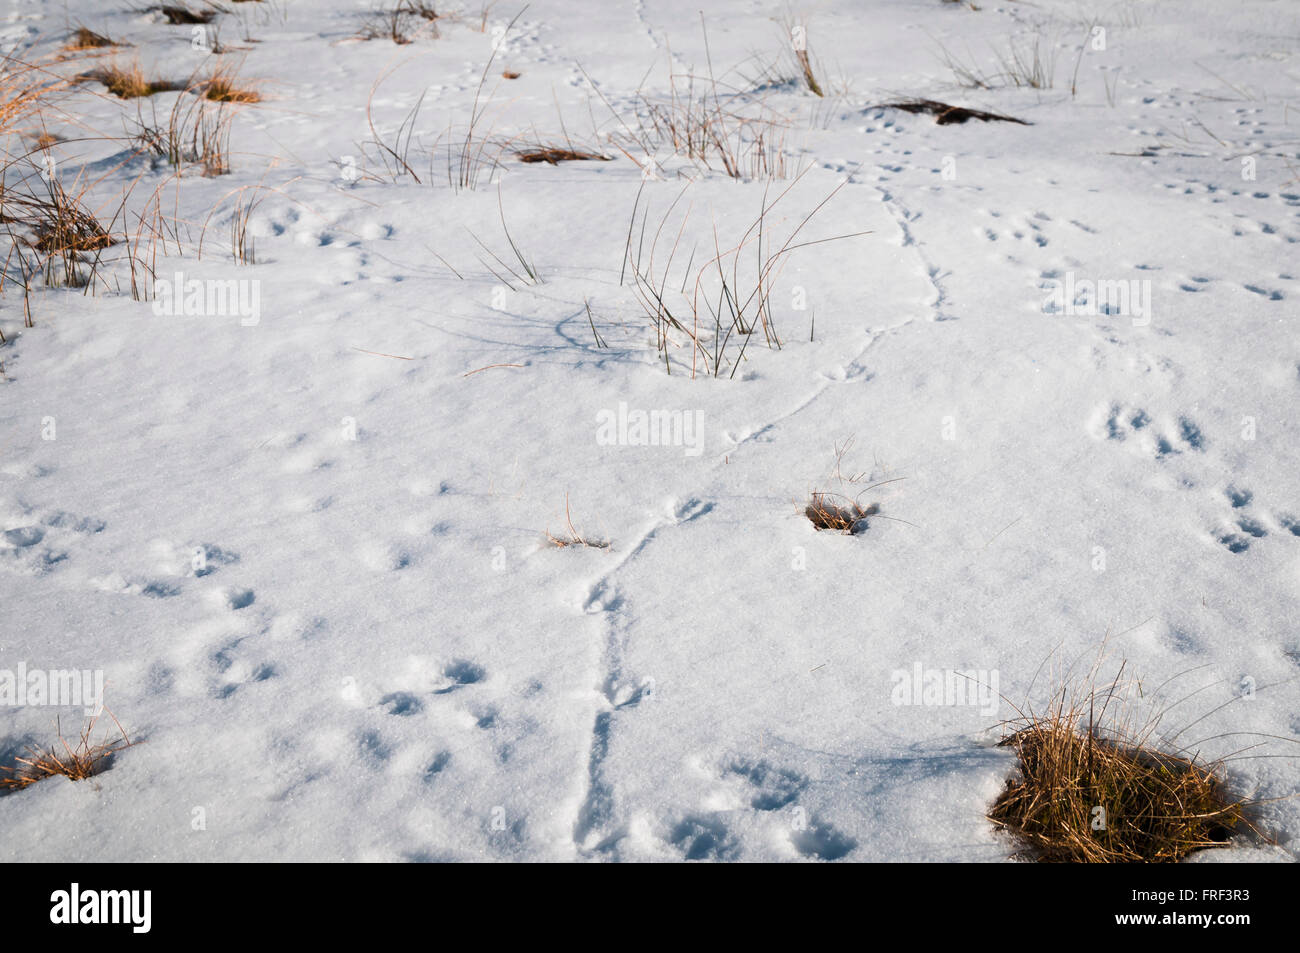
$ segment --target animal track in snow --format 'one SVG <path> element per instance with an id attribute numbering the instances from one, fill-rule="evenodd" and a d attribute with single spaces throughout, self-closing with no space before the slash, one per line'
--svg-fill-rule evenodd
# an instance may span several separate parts
<path id="1" fill-rule="evenodd" d="M 848 383 L 867 382 L 874 378 L 874 373 L 870 372 L 858 361 L 853 361 L 846 365 L 819 372 L 819 376 L 825 380 L 837 383 Z"/>
<path id="2" fill-rule="evenodd" d="M 1224 489 L 1224 497 L 1229 505 L 1230 513 L 1224 519 L 1220 529 L 1211 532 L 1214 538 L 1234 554 L 1244 553 L 1250 548 L 1252 540 L 1263 539 L 1269 535 L 1268 525 L 1270 521 L 1267 515 L 1251 515 L 1257 512 L 1254 493 L 1249 489 L 1233 484 Z M 1276 524 L 1294 536 L 1300 536 L 1300 521 L 1290 514 L 1282 513 L 1275 517 Z"/>
<path id="3" fill-rule="evenodd" d="M 3 531 L 4 542 L 12 548 L 21 549 L 36 545 L 44 538 L 44 530 L 36 526 L 27 526 Z"/>
<path id="4" fill-rule="evenodd" d="M 254 604 L 255 600 L 255 593 L 252 589 L 232 588 L 214 590 L 211 594 L 212 599 L 224 607 L 231 610 L 242 610 Z"/>
<path id="5" fill-rule="evenodd" d="M 979 226 L 976 232 L 991 242 L 996 242 L 1007 236 L 1017 241 L 1029 243 L 1039 248 L 1045 248 L 1050 242 L 1040 222 L 1051 222 L 1050 217 L 1040 211 L 1031 218 L 1024 219 L 1022 225 L 1018 226 L 999 222 L 999 226 L 1010 230 L 1001 232 L 990 226 Z M 1000 219 L 999 213 L 988 212 L 992 217 Z M 1087 231 L 1092 231 L 1083 226 L 1077 226 Z"/>
<path id="6" fill-rule="evenodd" d="M 1180 416 L 1174 425 L 1154 426 L 1153 418 L 1143 409 L 1130 407 L 1120 403 L 1102 404 L 1093 413 L 1087 425 L 1088 433 L 1096 440 L 1108 440 L 1118 442 L 1132 441 L 1146 453 L 1158 460 L 1185 450 L 1202 451 L 1207 443 L 1200 428 L 1190 417 Z"/>
<path id="7" fill-rule="evenodd" d="M 1280 301 L 1284 299 L 1284 294 L 1280 291 L 1273 289 L 1268 289 L 1252 284 L 1242 285 L 1246 290 L 1258 295 L 1266 298 L 1271 301 Z"/>
<path id="8" fill-rule="evenodd" d="M 371 540 L 362 544 L 357 551 L 357 558 L 366 568 L 374 572 L 391 572 L 407 568 L 411 563 L 411 555 L 399 545 L 378 540 Z"/>
<path id="9" fill-rule="evenodd" d="M 106 523 L 92 517 L 84 517 L 64 511 L 52 510 L 43 513 L 16 502 L 12 509 L 7 509 L 5 500 L 0 500 L 0 526 L 7 527 L 0 531 L 0 567 L 31 575 L 42 575 L 69 559 L 68 548 L 80 538 L 103 532 Z"/>
<path id="10" fill-rule="evenodd" d="M 735 759 L 725 769 L 726 773 L 744 778 L 751 790 L 749 794 L 751 807 L 760 811 L 775 811 L 793 803 L 808 785 L 808 778 L 790 769 L 778 768 L 763 760 Z"/>
<path id="11" fill-rule="evenodd" d="M 851 852 L 858 844 L 854 839 L 840 832 L 829 824 L 810 821 L 806 828 L 792 833 L 791 842 L 799 853 L 808 858 L 826 861 L 839 860 Z"/>
<path id="12" fill-rule="evenodd" d="M 452 759 L 452 755 L 450 751 L 444 749 L 438 752 L 430 761 L 424 770 L 423 775 L 423 779 L 426 784 L 432 783 L 446 768 Z"/>
<path id="13" fill-rule="evenodd" d="M 683 859 L 688 861 L 703 860 L 730 860 L 738 853 L 739 846 L 718 815 L 694 814 L 683 818 L 674 825 L 667 840 L 681 852 Z"/>
<path id="14" fill-rule="evenodd" d="M 230 698 L 242 687 L 270 680 L 280 674 L 276 664 L 269 660 L 256 661 L 246 657 L 247 653 L 256 643 L 241 635 L 225 640 L 217 650 L 209 652 L 208 659 L 218 678 L 211 685 L 211 694 L 220 699 Z"/>
<path id="15" fill-rule="evenodd" d="M 487 675 L 486 669 L 479 665 L 467 660 L 455 660 L 446 666 L 443 670 L 444 677 L 449 680 L 449 684 L 434 691 L 435 695 L 449 694 L 463 687 L 483 681 Z"/>
<path id="16" fill-rule="evenodd" d="M 407 692 L 394 692 L 380 698 L 380 704 L 386 708 L 388 714 L 398 716 L 410 716 L 420 713 L 423 709 L 423 704 L 415 694 Z"/>

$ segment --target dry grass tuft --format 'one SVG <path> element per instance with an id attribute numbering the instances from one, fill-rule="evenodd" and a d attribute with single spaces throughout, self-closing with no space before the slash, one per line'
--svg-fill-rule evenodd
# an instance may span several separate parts
<path id="1" fill-rule="evenodd" d="M 0 771 L 11 776 L 0 778 L 0 789 L 20 790 L 47 778 L 61 775 L 73 781 L 86 780 L 100 772 L 115 754 L 140 742 L 132 742 L 116 718 L 110 714 L 122 737 L 110 741 L 107 734 L 102 742 L 93 742 L 91 738 L 97 718 L 92 718 L 82 730 L 76 745 L 70 745 L 58 731 L 58 745 L 52 745 L 47 749 L 29 746 L 27 750 L 29 757 L 17 757 L 12 765 L 0 767 Z"/>
<path id="2" fill-rule="evenodd" d="M 580 546 L 599 549 L 606 549 L 611 545 L 607 540 L 590 539 L 582 535 L 575 527 L 571 518 L 568 494 L 566 492 L 565 501 L 565 511 L 567 531 L 567 535 L 556 536 L 547 529 L 546 536 L 549 544 L 557 548 L 566 548 L 572 546 Z"/>
<path id="3" fill-rule="evenodd" d="M 1196 668 L 1178 673 L 1154 688 L 1132 678 L 1122 681 L 1127 662 L 1122 662 L 1109 684 L 1097 677 L 1104 660 L 1109 633 L 1089 671 L 1077 678 L 1071 676 L 1077 660 L 1055 678 L 1051 700 L 1043 712 L 1016 709 L 1018 718 L 1003 723 L 1002 745 L 1016 749 L 1019 767 L 989 811 L 989 819 L 1016 838 L 1028 858 L 1049 862 L 1123 863 L 1180 861 L 1199 850 L 1226 846 L 1236 834 L 1266 840 L 1248 814 L 1257 803 L 1232 796 L 1222 772 L 1225 763 L 1271 740 L 1296 740 L 1246 731 L 1222 731 L 1181 744 L 1178 739 L 1210 716 L 1247 696 L 1238 695 L 1173 730 L 1159 731 L 1169 712 L 1211 685 L 1191 689 L 1171 700 L 1164 689 Z M 1258 740 L 1213 760 L 1201 760 L 1205 744 L 1242 735 L 1257 735 Z"/>
<path id="4" fill-rule="evenodd" d="M 176 97 L 166 122 L 160 121 L 155 110 L 148 120 L 138 108 L 133 138 L 138 148 L 160 159 L 164 159 L 179 171 L 191 165 L 200 167 L 204 176 L 218 176 L 230 172 L 230 132 L 235 112 L 226 101 L 209 98 L 203 94 L 208 80 L 192 79 L 186 90 L 195 94 Z"/>
<path id="5" fill-rule="evenodd" d="M 97 219 L 77 198 L 68 194 L 56 180 L 48 182 L 49 198 L 38 207 L 37 211 L 41 217 L 35 228 L 37 237 L 34 246 L 38 251 L 61 255 L 76 252 L 93 251 L 108 247 L 115 243 L 115 239 L 106 232 Z"/>
<path id="6" fill-rule="evenodd" d="M 956 106 L 937 101 L 925 99 L 912 99 L 880 104 L 880 108 L 892 108 L 916 114 L 923 113 L 934 115 L 937 124 L 942 125 L 964 123 L 971 119 L 976 119 L 984 122 L 999 121 L 1030 125 L 1031 123 L 1008 115 Z"/>
<path id="7" fill-rule="evenodd" d="M 658 226 L 650 231 L 650 210 L 641 208 L 642 189 L 638 191 L 628 229 L 621 284 L 630 279 L 632 290 L 654 329 L 656 349 L 667 373 L 672 373 L 672 352 L 689 345 L 689 362 L 678 356 L 677 362 L 689 366 L 692 379 L 698 374 L 734 377 L 746 357 L 750 343 L 760 338 L 769 349 L 778 350 L 783 347 L 771 301 L 784 266 L 797 249 L 866 234 L 861 232 L 800 241 L 801 234 L 818 212 L 848 183 L 844 179 L 801 219 L 774 211 L 808 171 L 810 165 L 773 199 L 765 189 L 759 214 L 742 234 L 724 243 L 715 221 L 708 233 L 698 227 L 691 252 L 680 254 L 692 208 L 688 203 L 682 212 L 675 211 L 691 185 L 684 187 L 660 218 Z M 773 234 L 774 224 L 787 226 L 784 242 Z M 685 258 L 686 264 L 674 275 L 675 262 Z"/>
<path id="8" fill-rule="evenodd" d="M 254 103 L 262 101 L 260 93 L 251 87 L 238 85 L 234 69 L 224 67 L 215 71 L 203 87 L 203 94 L 206 99 L 217 102 L 230 103 Z"/>
<path id="9" fill-rule="evenodd" d="M 564 147 L 546 146 L 538 146 L 524 149 L 516 152 L 516 157 L 523 163 L 536 163 L 543 162 L 554 165 L 564 161 L 585 161 L 590 160 L 609 161 L 610 157 L 602 154 Z"/>
<path id="10" fill-rule="evenodd" d="M 866 518 L 879 512 L 879 504 L 874 503 L 864 508 L 856 501 L 831 492 L 819 491 L 813 493 L 805 508 L 805 514 L 818 530 L 832 530 L 850 534 L 857 532 L 861 528 L 866 528 Z"/>
<path id="11" fill-rule="evenodd" d="M 106 36 L 98 33 L 82 25 L 71 35 L 65 49 L 75 51 L 94 49 L 117 46 L 118 44 Z"/>
<path id="12" fill-rule="evenodd" d="M 1015 747 L 1019 760 L 1019 775 L 1009 781 L 988 815 L 997 824 L 1017 836 L 1038 860 L 1050 862 L 1178 862 L 1197 850 L 1224 846 L 1233 832 L 1246 825 L 1242 801 L 1228 797 L 1214 767 L 1119 738 L 1100 738 L 1096 731 L 1078 731 L 1076 713 L 1057 711 L 1009 735 L 1000 744 Z"/>
<path id="13" fill-rule="evenodd" d="M 990 89 L 1002 86 L 1013 86 L 1043 90 L 1053 88 L 1058 53 L 1054 44 L 1036 33 L 1030 40 L 1009 39 L 1006 51 L 993 50 L 1001 70 L 988 71 L 982 68 L 972 59 L 964 60 L 940 45 L 939 57 L 951 71 L 958 85 L 968 88 Z"/>
<path id="14" fill-rule="evenodd" d="M 376 7 L 371 10 L 357 34 L 363 39 L 388 39 L 399 45 L 412 43 L 414 33 L 424 29 L 436 40 L 439 36 L 438 21 L 445 18 L 445 14 L 439 14 L 434 4 L 425 0 L 400 0 L 389 7 Z"/>
<path id="15" fill-rule="evenodd" d="M 171 25 L 181 25 L 207 24 L 215 18 L 217 11 L 213 9 L 194 10 L 183 4 L 166 4 L 158 8 Z"/>
<path id="16" fill-rule="evenodd" d="M 851 436 L 842 443 L 835 444 L 834 463 L 829 478 L 830 483 L 841 487 L 844 492 L 817 490 L 812 492 L 802 512 L 818 530 L 830 530 L 852 535 L 868 528 L 867 518 L 874 516 L 914 525 L 907 521 L 881 515 L 881 506 L 877 501 L 864 507 L 858 502 L 861 496 L 878 487 L 902 481 L 903 477 L 881 480 L 856 490 L 868 478 L 867 471 L 845 474 L 842 468 L 846 455 L 853 445 L 854 440 Z"/>
<path id="17" fill-rule="evenodd" d="M 42 175 L 37 186 L 35 176 L 29 176 L 16 183 L 7 183 L 4 191 L 5 209 L 0 218 L 13 245 L 19 267 L 24 276 L 22 284 L 28 288 L 27 276 L 42 273 L 47 286 L 84 287 L 96 272 L 101 251 L 117 243 L 86 204 L 87 196 L 84 184 L 76 185 L 70 193 L 56 177 Z M 22 244 L 31 247 L 37 254 L 31 262 L 21 253 Z M 20 230 L 18 235 L 13 231 L 14 225 Z M 90 252 L 90 260 L 87 268 L 86 257 Z"/>
<path id="18" fill-rule="evenodd" d="M 125 67 L 114 64 L 83 74 L 78 78 L 96 81 L 102 83 L 110 94 L 123 99 L 147 97 L 159 92 L 172 91 L 182 88 L 181 84 L 170 81 L 154 79 L 147 79 L 138 62 Z"/>
<path id="19" fill-rule="evenodd" d="M 428 0 L 402 0 L 398 6 L 408 10 L 412 15 L 427 21 L 434 21 L 444 18 L 445 14 L 439 14 L 436 9 L 436 5 Z"/>

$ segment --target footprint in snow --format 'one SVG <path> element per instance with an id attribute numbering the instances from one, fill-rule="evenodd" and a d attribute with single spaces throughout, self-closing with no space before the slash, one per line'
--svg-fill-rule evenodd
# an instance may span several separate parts
<path id="1" fill-rule="evenodd" d="M 443 668 L 443 676 L 451 683 L 440 689 L 435 690 L 433 694 L 438 695 L 449 694 L 466 686 L 482 682 L 487 676 L 487 672 L 484 667 L 468 660 L 455 660 Z"/>
<path id="2" fill-rule="evenodd" d="M 857 845 L 856 840 L 840 832 L 829 824 L 810 821 L 805 829 L 793 831 L 791 841 L 796 850 L 805 857 L 823 861 L 836 861 L 848 855 Z"/>
<path id="3" fill-rule="evenodd" d="M 698 814 L 684 817 L 673 826 L 667 840 L 681 852 L 683 859 L 689 861 L 712 860 L 729 860 L 739 852 L 739 845 L 718 816 Z"/>
<path id="4" fill-rule="evenodd" d="M 691 498 L 683 502 L 673 499 L 669 500 L 666 507 L 673 522 L 679 524 L 692 521 L 710 512 L 713 508 L 713 504 L 695 498 Z"/>
<path id="5" fill-rule="evenodd" d="M 794 802 L 808 785 L 808 778 L 794 770 L 777 767 L 762 759 L 736 758 L 725 769 L 725 773 L 743 778 L 750 788 L 750 804 L 754 809 L 765 812 L 779 810 Z"/>
<path id="6" fill-rule="evenodd" d="M 1267 514 L 1262 518 L 1250 514 L 1254 509 L 1255 494 L 1249 489 L 1233 484 L 1224 489 L 1224 497 L 1233 513 L 1224 519 L 1226 528 L 1211 532 L 1215 539 L 1232 553 L 1239 554 L 1249 550 L 1252 539 L 1263 539 L 1269 535 Z M 1286 513 L 1276 515 L 1276 524 L 1294 536 L 1300 536 L 1300 519 Z"/>

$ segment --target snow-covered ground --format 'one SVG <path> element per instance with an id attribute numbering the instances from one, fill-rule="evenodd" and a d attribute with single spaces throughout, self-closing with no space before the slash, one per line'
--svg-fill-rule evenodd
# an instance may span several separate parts
<path id="1" fill-rule="evenodd" d="M 207 36 L 124 2 L 18 0 L 5 13 L 0 39 L 26 60 L 54 53 L 78 23 L 126 43 L 116 58 L 172 80 L 231 64 L 263 101 L 234 108 L 229 175 L 175 169 L 131 143 L 138 107 L 164 121 L 183 91 L 123 102 L 87 83 L 45 117 L 60 182 L 94 182 L 87 200 L 108 224 L 126 191 L 132 234 L 152 195 L 176 238 L 157 247 L 158 299 L 133 301 L 120 245 L 93 289 L 36 288 L 25 330 L 21 289 L 0 294 L 0 669 L 103 671 L 106 705 L 137 740 L 90 784 L 50 780 L 0 798 L 4 860 L 1003 860 L 1014 848 L 983 816 L 1015 765 L 997 724 L 1051 694 L 1049 671 L 1106 651 L 1105 678 L 1123 661 L 1142 704 L 1169 707 L 1154 740 L 1225 762 L 1234 789 L 1254 799 L 1277 846 L 1242 843 L 1205 859 L 1289 859 L 1300 836 L 1300 715 L 1300 350 L 1295 302 L 1300 299 L 1300 8 L 1285 0 L 1143 2 L 832 0 L 788 8 L 772 2 L 533 0 L 526 9 L 473 6 L 400 44 L 355 38 L 372 4 L 346 0 L 233 3 L 215 22 L 225 54 L 206 52 Z M 652 264 L 677 315 L 709 258 L 744 241 L 738 283 L 838 187 L 793 243 L 870 232 L 790 250 L 771 290 L 771 329 L 732 337 L 716 369 L 673 330 L 666 368 L 623 251 Z M 649 158 L 635 142 L 648 108 L 687 88 L 721 108 L 775 121 L 787 175 L 730 177 L 661 145 Z M 0 755 L 76 732 L 82 708 L 12 703 L 0 710 Z M 862 494 L 881 511 L 854 535 L 817 531 L 802 512 L 810 492 Z M 477 98 L 489 156 L 513 140 L 472 189 L 449 182 Z M 1029 122 L 947 122 L 877 105 L 915 96 L 998 112 Z M 998 60 L 1035 43 L 1055 63 L 1049 88 L 1011 84 Z M 793 81 L 785 14 L 804 27 L 826 97 Z M 611 159 L 528 165 L 511 156 L 523 141 L 564 142 Z M 970 672 L 971 698 L 906 697 L 913 678 Z M 166 306 L 192 280 L 206 292 L 232 281 L 244 308 Z M 234 262 L 230 217 L 250 200 L 254 264 Z M 655 410 L 681 426 L 664 445 L 644 439 L 637 420 Z M 410 115 L 407 175 L 380 152 Z M 576 531 L 609 547 L 547 545 L 566 533 L 566 499 Z M 945 57 L 985 73 L 987 88 L 961 87 Z M 768 204 L 762 249 L 745 234 Z M 5 142 L 12 159 L 39 128 Z"/>

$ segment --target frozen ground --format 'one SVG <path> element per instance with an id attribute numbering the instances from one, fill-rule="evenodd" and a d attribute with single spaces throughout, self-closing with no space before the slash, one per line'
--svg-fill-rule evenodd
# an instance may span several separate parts
<path id="1" fill-rule="evenodd" d="M 798 240 L 871 232 L 793 251 L 771 297 L 779 350 L 754 333 L 741 362 L 691 379 L 691 348 L 674 337 L 667 371 L 623 267 L 634 202 L 651 215 L 645 244 L 675 197 L 691 209 L 673 274 L 734 242 L 790 179 L 738 181 L 661 149 L 651 166 L 621 138 L 642 93 L 662 101 L 671 68 L 753 91 L 746 69 L 788 47 L 776 3 L 720 2 L 696 3 L 533 1 L 501 41 L 513 9 L 497 4 L 480 33 L 477 7 L 404 45 L 354 39 L 368 4 L 335 0 L 242 4 L 219 18 L 222 58 L 193 47 L 191 30 L 121 2 L 12 3 L 0 37 L 29 58 L 53 52 L 78 22 L 133 45 L 118 56 L 173 79 L 231 61 L 264 99 L 236 110 L 230 175 L 208 178 L 135 153 L 123 135 L 137 108 L 83 86 L 48 121 L 63 182 L 90 175 L 106 219 L 134 182 L 130 209 L 158 189 L 181 243 L 159 251 L 159 277 L 256 283 L 257 315 L 170 315 L 119 291 L 36 290 L 26 331 L 20 291 L 0 295 L 0 603 L 0 668 L 103 670 L 108 708 L 140 739 L 91 784 L 46 781 L 0 799 L 4 860 L 1003 860 L 1013 848 L 983 817 L 1014 765 L 996 727 L 1011 705 L 897 705 L 896 671 L 976 671 L 1014 702 L 1046 700 L 1045 660 L 1090 662 L 1103 641 L 1156 706 L 1177 703 L 1160 727 L 1168 743 L 1228 761 L 1235 787 L 1262 800 L 1296 793 L 1300 695 L 1300 358 L 1295 301 L 1300 300 L 1299 9 L 1287 2 L 951 3 L 929 0 L 818 3 L 802 10 L 827 97 L 787 82 L 748 95 L 785 123 L 789 170 L 808 168 L 768 221 L 777 243 L 843 181 Z M 482 94 L 491 135 L 579 141 L 614 158 L 554 166 L 514 161 L 470 190 L 450 187 L 444 150 L 464 130 L 493 42 L 502 42 Z M 835 450 L 849 442 L 839 475 L 861 477 L 882 514 L 854 536 L 816 531 L 801 511 L 811 490 L 836 489 Z M 941 52 L 997 74 L 997 51 L 1057 49 L 1052 88 L 958 86 Z M 69 732 L 80 710 L 27 705 L 0 710 L 0 752 Z M 1274 800 L 1260 809 L 1277 846 L 1240 843 L 1205 859 L 1290 859 L 1300 836 L 1300 801 Z M 672 447 L 601 436 L 619 410 L 673 412 L 700 428 Z M 1009 114 L 1029 122 L 947 124 L 875 104 L 921 96 Z M 386 175 L 365 116 L 371 93 L 374 126 L 388 142 L 426 89 L 408 155 L 418 178 Z M 257 263 L 235 265 L 229 239 L 234 189 L 261 185 L 250 221 Z M 1138 282 L 1128 308 L 1090 308 L 1079 281 Z M 542 282 L 511 279 L 468 234 L 513 263 L 500 218 Z M 565 528 L 566 495 L 576 528 L 609 548 L 547 546 Z M 153 96 L 161 116 L 187 92 Z"/>

